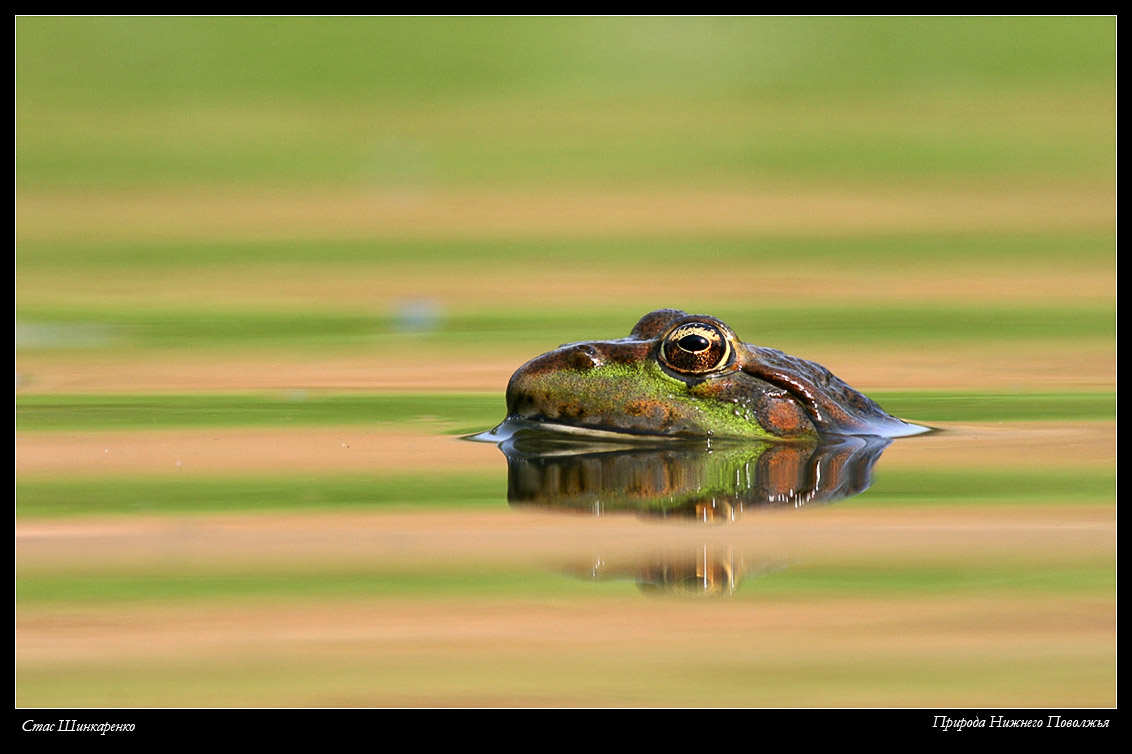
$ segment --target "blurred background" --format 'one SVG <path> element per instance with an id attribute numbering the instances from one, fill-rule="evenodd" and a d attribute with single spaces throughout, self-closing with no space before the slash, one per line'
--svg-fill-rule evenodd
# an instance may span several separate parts
<path id="1" fill-rule="evenodd" d="M 1104 18 L 18 18 L 17 22 L 17 342 L 22 390 L 341 387 L 501 390 L 516 364 L 564 341 L 624 335 L 643 312 L 669 306 L 721 316 L 746 339 L 836 364 L 867 386 L 1047 386 L 1083 369 L 1110 385 L 1114 331 L 1115 21 Z M 896 349 L 877 370 L 875 349 Z"/>
<path id="2" fill-rule="evenodd" d="M 16 17 L 17 704 L 34 706 L 423 705 L 1089 706 L 1115 703 L 1115 17 L 527 17 L 21 17 Z M 666 306 L 719 316 L 747 341 L 818 361 L 898 415 L 955 431 L 895 442 L 867 494 L 808 516 L 754 517 L 714 531 L 712 541 L 755 571 L 727 602 L 645 599 L 630 579 L 596 585 L 561 572 L 590 572 L 595 556 L 635 563 L 623 548 L 702 530 L 508 510 L 504 460 L 493 446 L 455 441 L 502 419 L 505 382 L 519 364 L 564 342 L 623 337 L 643 313 Z"/>

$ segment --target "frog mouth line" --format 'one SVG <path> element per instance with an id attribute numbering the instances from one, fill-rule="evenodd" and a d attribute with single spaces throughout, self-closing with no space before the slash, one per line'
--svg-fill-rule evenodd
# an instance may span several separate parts
<path id="1" fill-rule="evenodd" d="M 689 437 L 646 432 L 615 428 L 595 428 L 561 423 L 551 419 L 511 415 L 490 431 L 476 436 L 476 438 L 496 442 L 508 439 L 516 433 L 526 430 L 562 435 L 577 438 L 638 444 L 659 442 L 668 443 L 676 443 L 694 441 L 702 441 L 710 439 L 706 437 Z"/>

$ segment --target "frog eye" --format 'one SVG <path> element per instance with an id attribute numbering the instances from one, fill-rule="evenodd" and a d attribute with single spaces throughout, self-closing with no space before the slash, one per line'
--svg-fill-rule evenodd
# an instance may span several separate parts
<path id="1" fill-rule="evenodd" d="M 669 333 L 661 346 L 660 355 L 664 364 L 675 371 L 686 373 L 705 373 L 715 371 L 727 365 L 731 356 L 731 347 L 729 341 L 718 327 L 707 323 L 693 322 L 678 326 Z"/>

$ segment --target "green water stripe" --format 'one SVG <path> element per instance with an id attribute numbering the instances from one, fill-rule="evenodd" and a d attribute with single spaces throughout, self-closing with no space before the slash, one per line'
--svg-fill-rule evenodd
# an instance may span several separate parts
<path id="1" fill-rule="evenodd" d="M 326 393 L 295 391 L 277 394 L 178 394 L 16 395 L 16 426 L 18 432 L 215 427 L 355 426 L 369 424 L 399 424 L 434 427 L 437 431 L 456 433 L 484 431 L 499 421 L 506 411 L 502 393 Z M 1115 419 L 1116 399 L 1115 392 L 1035 393 L 924 391 L 877 391 L 871 394 L 890 412 L 918 422 L 1079 421 Z"/>
<path id="2" fill-rule="evenodd" d="M 446 312 L 440 305 L 406 303 L 401 311 L 379 314 L 314 311 L 234 311 L 190 309 L 62 309 L 22 307 L 17 310 L 17 349 L 72 348 L 202 349 L 295 347 L 324 348 L 364 345 L 374 353 L 409 347 L 456 348 L 475 354 L 484 343 L 543 352 L 566 342 L 624 337 L 644 311 L 612 310 L 519 312 Z M 775 307 L 760 310 L 708 307 L 748 341 L 779 348 L 844 341 L 847 332 L 860 342 L 892 344 L 994 341 L 1001 344 L 1038 341 L 1053 344 L 1060 340 L 1113 339 L 1116 332 L 1115 299 L 1081 306 L 942 306 L 935 304 L 867 308 L 843 306 Z M 821 361 L 818 353 L 797 354 Z"/>
<path id="3" fill-rule="evenodd" d="M 294 391 L 282 394 L 64 395 L 60 396 L 26 395 L 17 398 L 17 431 L 147 429 L 260 426 L 275 427 L 322 425 L 413 424 L 431 426 L 445 432 L 459 432 L 452 425 L 466 426 L 471 433 L 488 429 L 504 417 L 505 408 L 501 394 L 420 394 L 414 393 L 356 394 L 324 394 Z"/>
<path id="4" fill-rule="evenodd" d="M 106 477 L 75 476 L 19 478 L 16 483 L 16 514 L 21 518 L 115 515 L 210 514 L 220 512 L 295 510 L 379 510 L 404 509 L 422 513 L 460 509 L 504 510 L 508 503 L 504 460 L 500 454 L 498 470 L 489 472 L 450 471 L 439 468 L 412 474 L 249 476 L 235 478 L 206 476 L 149 477 L 142 475 Z M 1103 505 L 1116 503 L 1115 469 L 1074 470 L 1068 469 L 1035 470 L 1015 468 L 958 471 L 949 469 L 885 469 L 883 457 L 875 473 L 872 487 L 861 495 L 835 504 L 840 505 L 923 508 L 928 507 L 1045 504 L 1056 505 Z"/>

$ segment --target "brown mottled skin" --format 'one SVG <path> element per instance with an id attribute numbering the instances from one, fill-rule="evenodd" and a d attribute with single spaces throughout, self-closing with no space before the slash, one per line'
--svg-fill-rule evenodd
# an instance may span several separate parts
<path id="1" fill-rule="evenodd" d="M 568 344 L 528 362 L 512 376 L 507 393 L 508 417 L 592 430 L 663 436 L 734 436 L 792 440 L 812 439 L 825 435 L 869 435 L 892 436 L 913 433 L 918 429 L 884 412 L 875 402 L 853 389 L 821 365 L 771 349 L 742 343 L 725 323 L 714 317 L 663 308 L 643 316 L 626 339 Z"/>

